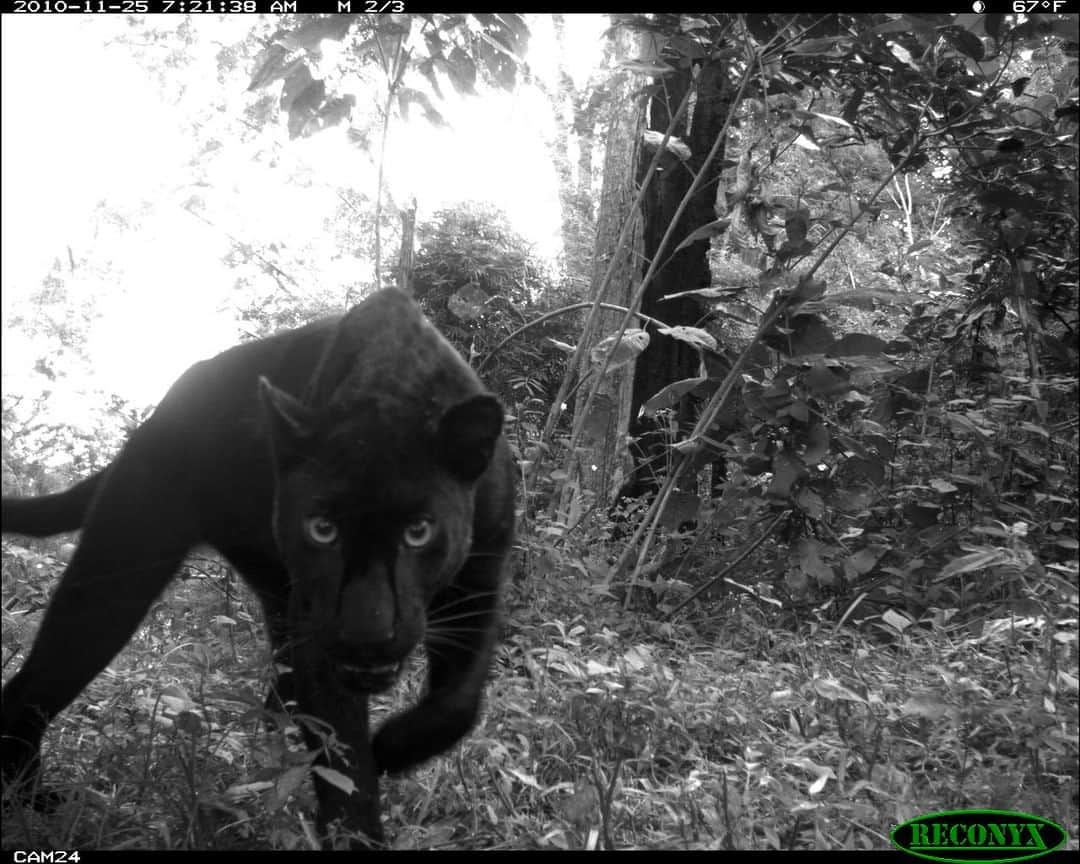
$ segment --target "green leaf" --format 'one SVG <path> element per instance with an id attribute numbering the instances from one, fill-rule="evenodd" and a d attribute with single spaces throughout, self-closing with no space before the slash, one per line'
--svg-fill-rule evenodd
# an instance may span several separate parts
<path id="1" fill-rule="evenodd" d="M 850 566 L 854 574 L 860 576 L 865 575 L 871 571 L 884 554 L 886 550 L 882 547 L 870 546 L 857 551 L 845 561 L 845 570 Z"/>
<path id="2" fill-rule="evenodd" d="M 686 296 L 698 296 L 710 299 L 722 299 L 730 301 L 734 301 L 747 292 L 749 286 L 713 286 L 708 288 L 695 289 L 667 294 L 661 298 L 665 301 Z"/>
<path id="3" fill-rule="evenodd" d="M 664 64 L 645 62 L 639 60 L 629 59 L 616 64 L 616 68 L 624 69 L 633 73 L 654 77 L 662 77 L 670 74 L 676 71 L 674 67 Z"/>
<path id="4" fill-rule="evenodd" d="M 475 13 L 466 19 L 470 32 L 480 41 L 476 46 L 475 57 L 482 62 L 487 71 L 499 86 L 509 91 L 515 85 L 517 68 L 523 64 L 522 55 L 526 47 L 529 33 L 524 21 L 516 14 Z"/>
<path id="5" fill-rule="evenodd" d="M 850 44 L 847 36 L 836 36 L 827 38 L 809 39 L 794 45 L 790 49 L 793 54 L 802 55 L 817 55 L 830 53 L 835 51 L 840 41 Z"/>
<path id="6" fill-rule="evenodd" d="M 958 26 L 942 28 L 941 32 L 945 39 L 951 43 L 955 48 L 968 57 L 978 62 L 982 60 L 985 52 L 981 40 L 974 34 Z"/>
<path id="7" fill-rule="evenodd" d="M 338 125 L 343 121 L 349 118 L 356 104 L 356 98 L 353 94 L 328 99 L 316 115 L 320 128 L 328 128 Z"/>
<path id="8" fill-rule="evenodd" d="M 456 91 L 463 95 L 475 95 L 475 83 L 477 75 L 475 63 L 468 53 L 459 46 L 455 46 L 442 67 L 444 72 L 448 75 Z"/>
<path id="9" fill-rule="evenodd" d="M 417 69 L 428 81 L 437 98 L 441 100 L 445 98 L 438 77 L 435 73 L 435 67 L 437 62 L 442 67 L 447 61 L 439 54 L 438 56 L 425 59 L 417 63 Z"/>
<path id="10" fill-rule="evenodd" d="M 274 811 L 283 807 L 302 785 L 309 775 L 309 764 L 305 764 L 291 767 L 284 771 L 275 781 L 272 794 L 267 796 L 266 805 L 269 810 Z"/>
<path id="11" fill-rule="evenodd" d="M 680 31 L 689 32 L 700 29 L 706 29 L 710 26 L 708 22 L 703 19 L 694 17 L 682 17 L 679 22 Z"/>
<path id="12" fill-rule="evenodd" d="M 180 685 L 172 684 L 163 688 L 160 695 L 160 701 L 167 711 L 178 713 L 187 710 L 191 710 L 197 707 L 188 692 Z"/>
<path id="13" fill-rule="evenodd" d="M 696 40 L 681 35 L 670 37 L 665 47 L 667 52 L 678 54 L 680 58 L 694 60 L 703 59 L 705 55 L 703 46 Z"/>
<path id="14" fill-rule="evenodd" d="M 842 125 L 849 128 L 854 128 L 854 126 L 845 119 L 834 115 L 831 115 L 818 112 L 809 112 L 815 117 L 825 121 Z"/>
<path id="15" fill-rule="evenodd" d="M 867 700 L 835 679 L 817 678 L 813 683 L 814 690 L 823 698 L 832 701 L 845 701 L 865 703 Z"/>
<path id="16" fill-rule="evenodd" d="M 810 519 L 819 520 L 824 516 L 824 502 L 818 493 L 809 488 L 805 488 L 800 491 L 796 497 L 796 504 Z"/>
<path id="17" fill-rule="evenodd" d="M 717 343 L 715 337 L 703 329 L 680 325 L 678 326 L 658 328 L 658 332 L 690 345 L 696 349 L 706 349 L 712 351 L 717 351 Z"/>
<path id="18" fill-rule="evenodd" d="M 311 768 L 312 772 L 316 773 L 324 780 L 349 795 L 357 791 L 354 781 L 344 774 L 336 770 L 320 765 L 313 765 Z"/>
<path id="19" fill-rule="evenodd" d="M 901 61 L 917 71 L 921 71 L 914 61 L 913 57 L 909 51 L 897 42 L 889 42 L 888 47 L 894 56 Z"/>
<path id="20" fill-rule="evenodd" d="M 1020 428 L 1021 428 L 1039 435 L 1047 439 L 1051 438 L 1049 431 L 1043 427 L 1027 421 L 1020 422 Z"/>
<path id="21" fill-rule="evenodd" d="M 953 412 L 945 412 L 946 419 L 952 428 L 953 432 L 965 432 L 971 434 L 985 451 L 989 451 L 989 445 L 990 441 L 989 436 L 990 432 L 979 427 L 970 419 L 964 415 Z"/>
<path id="22" fill-rule="evenodd" d="M 524 785 L 535 789 L 540 790 L 541 788 L 535 777 L 529 774 L 517 770 L 513 768 L 508 767 L 504 769 Z"/>
<path id="23" fill-rule="evenodd" d="M 275 42 L 267 47 L 256 57 L 255 68 L 248 86 L 248 91 L 253 91 L 267 86 L 282 78 L 286 77 L 302 66 L 306 69 L 303 65 L 303 57 L 297 55 L 281 44 Z"/>
<path id="24" fill-rule="evenodd" d="M 809 418 L 809 409 L 806 403 L 801 400 L 796 400 L 789 404 L 783 413 L 802 423 L 808 422 Z"/>
<path id="25" fill-rule="evenodd" d="M 832 567 L 823 561 L 820 556 L 821 545 L 818 541 L 808 538 L 801 539 L 797 546 L 799 569 L 808 576 L 816 580 L 819 585 L 831 585 L 835 580 L 835 572 Z"/>
<path id="26" fill-rule="evenodd" d="M 994 548 L 984 548 L 979 550 L 953 559 L 944 567 L 935 581 L 942 581 L 953 576 L 980 570 L 1006 562 L 1009 558 L 1007 550 Z"/>
<path id="27" fill-rule="evenodd" d="M 794 140 L 794 144 L 806 150 L 813 151 L 820 151 L 822 148 L 816 141 L 812 131 L 809 126 L 804 126 L 799 132 Z"/>
<path id="28" fill-rule="evenodd" d="M 901 713 L 907 716 L 921 717 L 933 721 L 941 720 L 947 713 L 955 713 L 948 704 L 944 702 L 935 693 L 922 693 L 908 698 L 900 707 Z"/>
<path id="29" fill-rule="evenodd" d="M 408 119 L 411 106 L 418 105 L 423 115 L 428 122 L 437 127 L 443 127 L 448 125 L 439 111 L 435 108 L 427 94 L 413 88 L 403 87 L 398 92 L 398 105 L 403 117 Z"/>
<path id="30" fill-rule="evenodd" d="M 814 394 L 826 398 L 832 398 L 851 389 L 850 383 L 822 361 L 818 361 L 802 378 L 804 385 Z"/>
<path id="31" fill-rule="evenodd" d="M 707 377 L 697 377 L 674 382 L 666 386 L 645 402 L 643 408 L 645 416 L 653 416 L 657 411 L 674 407 L 682 397 L 707 381 Z"/>
<path id="32" fill-rule="evenodd" d="M 598 371 L 603 365 L 608 352 L 612 355 L 607 367 L 607 373 L 611 372 L 634 361 L 639 354 L 648 346 L 650 339 L 649 335 L 645 330 L 634 328 L 627 328 L 616 344 L 615 333 L 603 338 L 590 351 L 590 361 Z"/>
<path id="33" fill-rule="evenodd" d="M 722 234 L 726 231 L 730 224 L 730 219 L 718 219 L 702 226 L 696 229 L 690 234 L 676 247 L 675 251 L 677 252 L 687 247 L 700 240 L 713 238 Z"/>

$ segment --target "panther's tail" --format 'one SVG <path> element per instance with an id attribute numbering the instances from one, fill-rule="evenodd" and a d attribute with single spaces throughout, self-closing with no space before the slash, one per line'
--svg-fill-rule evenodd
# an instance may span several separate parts
<path id="1" fill-rule="evenodd" d="M 37 497 L 19 498 L 6 497 L 0 500 L 0 528 L 5 533 L 17 533 L 37 537 L 41 537 L 78 529 L 82 526 L 87 512 L 105 476 L 104 470 L 80 482 L 64 492 Z"/>

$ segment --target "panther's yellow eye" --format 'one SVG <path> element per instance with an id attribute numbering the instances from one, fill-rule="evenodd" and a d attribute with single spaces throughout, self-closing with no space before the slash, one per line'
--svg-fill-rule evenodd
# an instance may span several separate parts
<path id="1" fill-rule="evenodd" d="M 402 540 L 405 545 L 412 548 L 421 548 L 429 544 L 435 535 L 434 526 L 431 520 L 427 518 L 420 518 L 408 524 L 405 528 L 402 535 Z"/>
<path id="2" fill-rule="evenodd" d="M 307 536 L 315 545 L 328 546 L 336 542 L 339 536 L 339 530 L 336 523 L 324 516 L 312 516 L 304 520 L 304 529 Z"/>

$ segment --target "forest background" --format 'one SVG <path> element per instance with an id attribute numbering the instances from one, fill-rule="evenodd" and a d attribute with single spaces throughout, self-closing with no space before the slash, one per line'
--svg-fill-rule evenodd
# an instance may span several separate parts
<path id="1" fill-rule="evenodd" d="M 1077 20 L 1060 15 L 865 15 L 469 15 L 6 19 L 3 30 L 3 492 L 48 493 L 104 466 L 180 371 L 218 349 L 345 308 L 379 285 L 405 284 L 505 402 L 521 471 L 520 544 L 485 722 L 458 750 L 388 788 L 388 827 L 395 847 L 880 848 L 894 825 L 923 812 L 980 806 L 1036 812 L 1077 835 Z M 22 814 L 4 844 L 102 848 L 306 848 L 311 842 L 307 757 L 268 740 L 258 721 L 268 664 L 256 608 L 218 559 L 194 557 L 125 653 L 51 731 L 47 764 L 79 794 L 57 815 Z M 71 544 L 4 541 L 4 668 L 15 669 Z M 395 701 L 416 697 L 421 660 Z"/>

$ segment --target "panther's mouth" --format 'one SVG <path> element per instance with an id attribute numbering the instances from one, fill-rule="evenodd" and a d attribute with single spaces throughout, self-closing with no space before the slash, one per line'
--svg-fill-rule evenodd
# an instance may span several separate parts
<path id="1" fill-rule="evenodd" d="M 345 688 L 353 691 L 367 693 L 377 693 L 387 689 L 396 681 L 401 669 L 401 663 L 395 662 L 362 664 L 346 661 L 336 661 L 333 665 L 334 672 L 337 679 Z"/>

